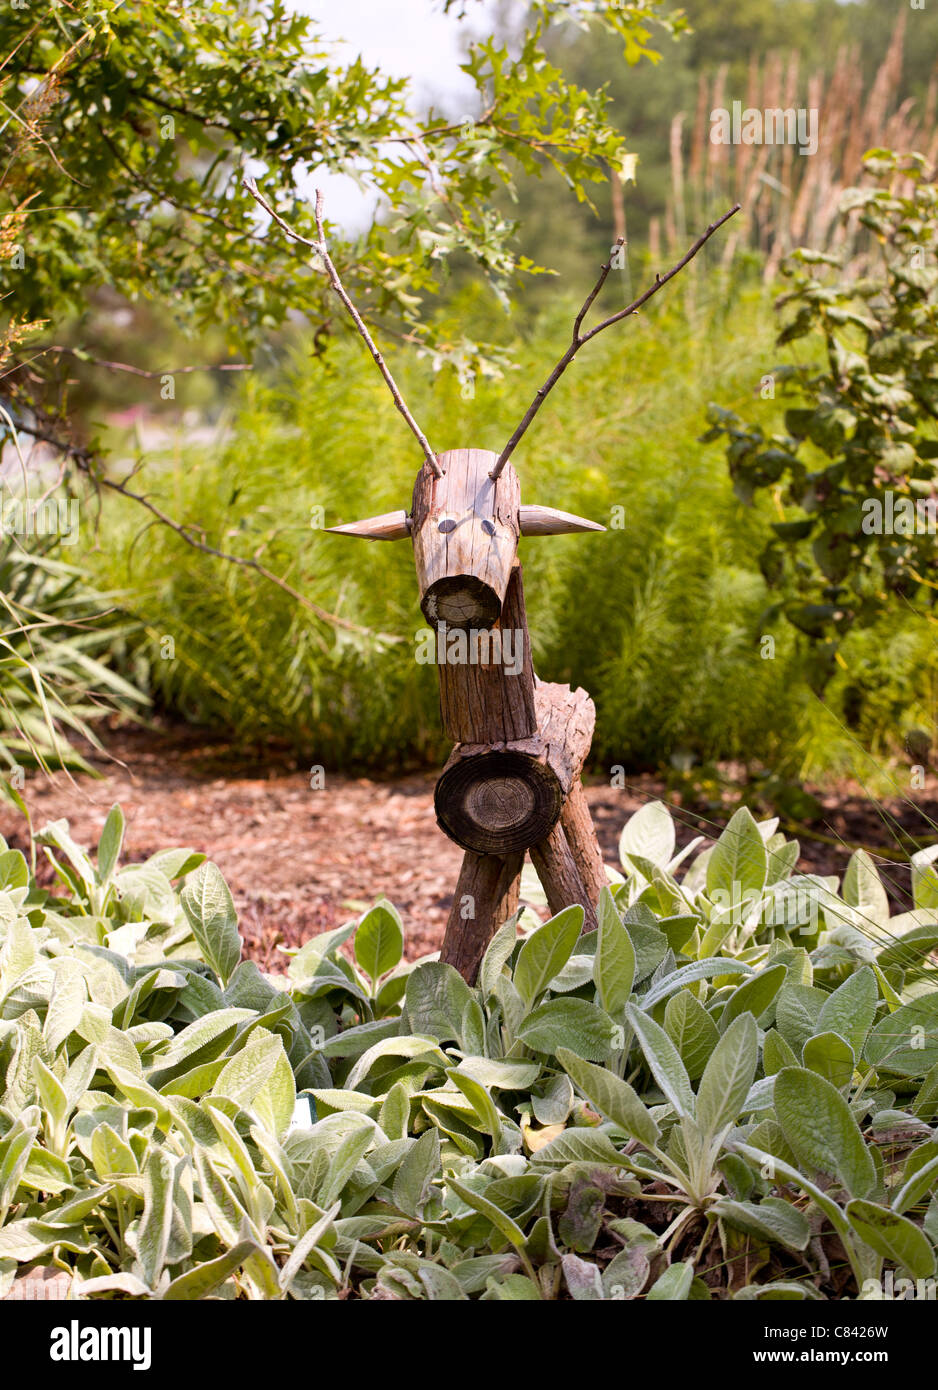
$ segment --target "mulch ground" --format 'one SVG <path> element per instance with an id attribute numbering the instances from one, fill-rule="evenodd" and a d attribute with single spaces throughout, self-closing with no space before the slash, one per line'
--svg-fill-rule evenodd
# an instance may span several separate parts
<path id="1" fill-rule="evenodd" d="M 112 803 L 120 802 L 128 822 L 123 861 L 138 861 L 165 847 L 188 846 L 208 854 L 224 873 L 238 906 L 246 950 L 265 970 L 283 970 L 286 960 L 277 947 L 299 945 L 310 936 L 345 922 L 385 894 L 404 917 L 409 959 L 439 948 L 462 855 L 436 826 L 432 801 L 434 774 L 411 774 L 387 781 L 326 774 L 324 788 L 312 790 L 309 776 L 274 753 L 252 763 L 191 730 L 159 732 L 136 730 L 111 736 L 108 749 L 117 761 L 90 758 L 100 777 L 30 774 L 23 792 L 37 829 L 50 820 L 66 818 L 78 843 L 93 847 Z M 798 867 L 804 871 L 842 874 L 854 845 L 862 844 L 890 862 L 883 868 L 897 909 L 907 907 L 908 871 L 890 866 L 901 858 L 888 818 L 920 842 L 929 842 L 929 822 L 938 824 L 938 785 L 934 778 L 914 802 L 897 800 L 875 805 L 855 786 L 815 792 L 819 813 L 797 830 L 804 851 Z M 588 786 L 587 793 L 606 862 L 617 864 L 617 840 L 627 817 L 654 797 L 670 802 L 679 822 L 679 846 L 697 834 L 714 835 L 730 816 L 736 801 L 696 803 L 651 775 L 639 775 L 618 790 L 605 783 Z M 0 831 L 12 845 L 25 849 L 24 822 L 16 812 L 0 804 Z"/>

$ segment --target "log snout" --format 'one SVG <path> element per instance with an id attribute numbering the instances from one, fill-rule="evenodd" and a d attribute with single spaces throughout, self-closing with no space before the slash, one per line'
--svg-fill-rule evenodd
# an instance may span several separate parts
<path id="1" fill-rule="evenodd" d="M 414 487 L 411 528 L 422 610 L 429 624 L 463 629 L 490 628 L 499 620 L 519 539 L 520 485 L 513 469 L 505 469 L 496 481 L 489 476 L 498 456 L 487 450 L 463 449 L 440 453 L 437 460 L 443 476 L 436 477 L 426 463 L 418 475 Z"/>

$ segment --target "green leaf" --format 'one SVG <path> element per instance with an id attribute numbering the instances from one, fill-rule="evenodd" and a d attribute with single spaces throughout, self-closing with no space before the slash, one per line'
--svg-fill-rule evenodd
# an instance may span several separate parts
<path id="1" fill-rule="evenodd" d="M 735 1019 L 721 1038 L 705 1068 L 698 1087 L 696 1110 L 697 1121 L 707 1138 L 712 1140 L 734 1123 L 742 1108 L 755 1076 L 758 1059 L 758 1032 L 753 1015 L 746 1013 Z"/>
<path id="2" fill-rule="evenodd" d="M 43 1041 L 53 1054 L 80 1025 L 83 1009 L 88 997 L 88 992 L 83 969 L 78 962 L 66 958 L 57 962 L 56 974 L 43 1027 Z"/>
<path id="3" fill-rule="evenodd" d="M 433 1181 L 440 1173 L 440 1147 L 439 1132 L 434 1126 L 424 1132 L 412 1145 L 399 1167 L 395 1176 L 392 1195 L 395 1206 L 407 1216 L 417 1220 L 422 1219 L 424 1207 L 431 1193 Z"/>
<path id="4" fill-rule="evenodd" d="M 468 1099 L 484 1129 L 491 1136 L 493 1143 L 493 1153 L 498 1153 L 501 1148 L 502 1126 L 498 1113 L 490 1095 L 484 1086 L 467 1074 L 450 1067 L 445 1073 L 447 1077 L 463 1094 Z"/>
<path id="5" fill-rule="evenodd" d="M 846 1214 L 852 1228 L 863 1241 L 879 1254 L 906 1270 L 915 1279 L 927 1279 L 935 1273 L 935 1252 L 923 1231 L 909 1219 L 895 1211 L 867 1200 L 853 1199 L 846 1205 Z"/>
<path id="6" fill-rule="evenodd" d="M 789 983 L 784 985 L 777 996 L 775 1026 L 787 1045 L 792 1049 L 796 1056 L 800 1056 L 805 1042 L 818 1031 L 817 1024 L 821 1009 L 829 996 L 815 987 Z"/>
<path id="7" fill-rule="evenodd" d="M 81 883 L 90 890 L 95 882 L 95 873 L 90 861 L 84 851 L 75 843 L 70 834 L 68 820 L 60 819 L 45 826 L 39 833 L 36 838 L 38 844 L 51 845 L 63 852 L 73 867 Z"/>
<path id="8" fill-rule="evenodd" d="M 129 1144 L 119 1136 L 110 1124 L 102 1121 L 95 1126 L 91 1136 L 91 1155 L 93 1167 L 99 1178 L 106 1180 L 118 1176 L 135 1175 L 139 1174 L 139 1166 L 135 1155 Z"/>
<path id="9" fill-rule="evenodd" d="M 279 1274 L 279 1287 L 284 1293 L 289 1292 L 294 1280 L 314 1250 L 333 1225 L 340 1208 L 336 1202 L 298 1239 L 289 1257 Z"/>
<path id="10" fill-rule="evenodd" d="M 610 1120 L 625 1133 L 647 1146 L 655 1146 L 660 1136 L 658 1126 L 632 1087 L 613 1073 L 582 1059 L 567 1049 L 562 1047 L 557 1050 L 557 1057 L 574 1083 L 601 1114 Z"/>
<path id="11" fill-rule="evenodd" d="M 892 1198 L 891 1208 L 900 1214 L 917 1204 L 926 1193 L 931 1191 L 938 1182 L 938 1154 L 904 1178 L 902 1185 Z"/>
<path id="12" fill-rule="evenodd" d="M 111 808 L 103 827 L 97 850 L 98 874 L 101 883 L 108 883 L 118 862 L 124 837 L 125 821 L 121 807 L 116 804 Z"/>
<path id="13" fill-rule="evenodd" d="M 573 998 L 552 999 L 530 1013 L 517 1031 L 518 1040 L 537 1051 L 553 1054 L 560 1047 L 565 1047 L 588 1060 L 600 1061 L 606 1059 L 614 1049 L 617 1029 L 613 1021 L 602 1009 L 584 1000 Z"/>
<path id="14" fill-rule="evenodd" d="M 617 1167 L 627 1166 L 619 1152 L 605 1133 L 590 1128 L 568 1128 L 531 1156 L 530 1167 L 534 1170 L 545 1168 L 556 1170 L 561 1169 L 572 1163 Z"/>
<path id="15" fill-rule="evenodd" d="M 193 933 L 206 960 L 225 985 L 240 960 L 242 943 L 237 927 L 237 916 L 229 889 L 216 865 L 206 861 L 187 880 L 180 896 L 180 901 Z"/>
<path id="16" fill-rule="evenodd" d="M 762 891 L 766 881 L 767 869 L 767 855 L 763 838 L 757 824 L 748 808 L 740 806 L 724 829 L 713 848 L 707 864 L 706 891 L 711 900 L 716 892 L 726 896 L 727 903 L 739 902 L 742 895 Z"/>
<path id="17" fill-rule="evenodd" d="M 912 887 L 914 906 L 918 909 L 933 910 L 938 909 L 938 870 L 935 865 L 938 860 L 938 843 L 918 851 L 911 856 L 912 874 Z"/>
<path id="18" fill-rule="evenodd" d="M 863 966 L 847 978 L 825 1001 L 818 1016 L 816 1031 L 820 1033 L 833 1032 L 839 1035 L 848 1042 L 856 1058 L 861 1055 L 875 1017 L 878 997 L 876 977 L 868 966 Z"/>
<path id="19" fill-rule="evenodd" d="M 260 1253 L 260 1248 L 254 1240 L 244 1240 L 239 1242 L 223 1254 L 202 1263 L 172 1280 L 163 1295 L 164 1300 L 175 1301 L 192 1301 L 205 1298 L 224 1282 L 252 1255 Z"/>
<path id="20" fill-rule="evenodd" d="M 683 989 L 668 1000 L 664 1016 L 664 1027 L 679 1053 L 691 1080 L 698 1079 L 721 1037 L 711 1015 L 687 989 Z"/>
<path id="21" fill-rule="evenodd" d="M 901 1076 L 912 1077 L 923 1075 L 938 1063 L 938 993 L 925 994 L 902 1006 L 879 1021 L 869 1035 L 864 1052 L 865 1059 L 878 1069 Z"/>
<path id="22" fill-rule="evenodd" d="M 786 1067 L 776 1075 L 774 1092 L 776 1115 L 786 1139 L 800 1164 L 837 1179 L 852 1195 L 866 1196 L 875 1188 L 876 1176 L 873 1161 L 846 1100 L 829 1081 L 804 1068 Z"/>
<path id="23" fill-rule="evenodd" d="M 473 999 L 472 993 L 462 976 L 451 965 L 440 962 L 427 962 L 416 967 L 408 977 L 405 999 L 406 1009 L 414 1033 L 431 1035 L 440 1043 L 451 1041 L 461 1042 L 461 1029 L 467 1006 Z"/>
<path id="24" fill-rule="evenodd" d="M 354 948 L 356 961 L 375 986 L 380 977 L 395 968 L 402 958 L 404 939 L 402 924 L 396 911 L 389 902 L 381 901 L 363 916 L 355 933 Z"/>
<path id="25" fill-rule="evenodd" d="M 464 1058 L 459 1065 L 458 1070 L 472 1077 L 489 1089 L 518 1090 L 528 1090 L 533 1086 L 541 1072 L 541 1063 L 533 1061 L 511 1061 L 472 1056 Z"/>
<path id="26" fill-rule="evenodd" d="M 811 1237 L 811 1227 L 805 1215 L 790 1203 L 778 1198 L 766 1197 L 759 1204 L 722 1198 L 710 1208 L 711 1214 L 718 1216 L 736 1228 L 761 1240 L 782 1244 L 791 1249 L 799 1251 L 806 1249 Z"/>
<path id="27" fill-rule="evenodd" d="M 371 1146 L 374 1140 L 374 1131 L 370 1123 L 365 1122 L 345 1135 L 331 1159 L 325 1181 L 318 1194 L 318 1201 L 322 1207 L 329 1207 L 339 1199 L 346 1185 L 366 1152 Z"/>
<path id="28" fill-rule="evenodd" d="M 725 957 L 712 957 L 696 961 L 671 972 L 650 988 L 641 1001 L 642 1009 L 647 1012 L 663 999 L 694 982 L 716 976 L 731 975 L 752 976 L 752 968 L 744 962 Z"/>
<path id="29" fill-rule="evenodd" d="M 453 1191 L 468 1205 L 487 1219 L 510 1244 L 518 1249 L 522 1249 L 527 1241 L 522 1229 L 502 1210 L 483 1196 L 460 1183 L 453 1175 L 447 1175 L 446 1186 Z"/>
<path id="30" fill-rule="evenodd" d="M 832 1083 L 839 1091 L 850 1085 L 855 1067 L 855 1058 L 852 1048 L 838 1033 L 826 1032 L 814 1036 L 805 1043 L 802 1056 L 803 1065 Z"/>
<path id="31" fill-rule="evenodd" d="M 629 934 L 623 924 L 609 887 L 605 886 L 601 889 L 597 907 L 598 933 L 594 965 L 594 978 L 599 994 L 599 1001 L 604 1010 L 613 1017 L 618 1017 L 630 997 L 635 976 L 636 964 L 635 951 Z"/>
<path id="32" fill-rule="evenodd" d="M 295 1086 L 292 1069 L 286 1056 L 281 1038 L 258 1027 L 250 1036 L 244 1047 L 227 1062 L 212 1088 L 212 1096 L 226 1097 L 245 1110 L 253 1110 L 267 1129 L 277 1138 L 289 1124 L 295 1104 Z"/>
<path id="33" fill-rule="evenodd" d="M 407 1035 L 383 1039 L 375 1043 L 360 1056 L 346 1079 L 346 1089 L 355 1090 L 367 1076 L 377 1061 L 388 1056 L 410 1059 L 427 1056 L 437 1062 L 441 1067 L 446 1065 L 446 1056 L 437 1045 L 433 1036 Z"/>
<path id="34" fill-rule="evenodd" d="M 730 1146 L 733 1151 L 741 1155 L 755 1165 L 762 1171 L 770 1174 L 770 1180 L 777 1184 L 794 1184 L 808 1194 L 842 1237 L 848 1235 L 849 1227 L 843 1212 L 839 1205 L 820 1188 L 796 1168 L 776 1155 L 756 1147 L 737 1142 Z"/>
<path id="35" fill-rule="evenodd" d="M 687 1301 L 694 1278 L 694 1266 L 690 1261 L 671 1264 L 656 1281 L 646 1295 L 646 1299 L 652 1301 Z"/>
<path id="36" fill-rule="evenodd" d="M 646 859 L 656 866 L 665 868 L 673 857 L 676 839 L 675 827 L 669 810 L 661 801 L 653 801 L 647 803 L 631 816 L 620 836 L 619 847 L 620 858 L 624 867 L 628 868 L 627 859 L 633 855 Z"/>
<path id="37" fill-rule="evenodd" d="M 751 1301 L 823 1301 L 823 1295 L 811 1284 L 795 1281 L 778 1280 L 762 1284 L 747 1285 L 732 1295 L 734 1300 Z"/>
<path id="38" fill-rule="evenodd" d="M 785 981 L 787 970 L 785 964 L 767 967 L 747 980 L 736 988 L 722 1012 L 720 1022 L 721 1029 L 748 1010 L 755 1019 L 759 1019 L 766 1011 L 774 1000 Z"/>
<path id="39" fill-rule="evenodd" d="M 174 1193 L 174 1161 L 168 1153 L 155 1148 L 148 1156 L 143 1175 L 144 1195 L 144 1207 L 137 1235 L 137 1251 L 145 1282 L 154 1290 L 165 1263 L 172 1224 Z"/>
<path id="40" fill-rule="evenodd" d="M 689 1078 L 679 1054 L 665 1031 L 648 1016 L 634 1006 L 629 1004 L 626 1011 L 629 1022 L 639 1041 L 650 1069 L 658 1085 L 679 1116 L 693 1118 L 695 1111 L 695 1101 Z"/>
<path id="41" fill-rule="evenodd" d="M 798 1066 L 798 1058 L 781 1035 L 773 1029 L 766 1032 L 763 1042 L 763 1066 L 766 1077 L 774 1075 L 784 1066 Z"/>
<path id="42" fill-rule="evenodd" d="M 178 1031 L 170 1041 L 165 1051 L 155 1058 L 155 1064 L 159 1075 L 172 1073 L 184 1064 L 188 1069 L 219 1057 L 232 1041 L 238 1028 L 256 1015 L 255 1010 L 243 1008 L 223 1008 L 205 1015 Z"/>
<path id="43" fill-rule="evenodd" d="M 855 852 L 850 859 L 843 881 L 842 891 L 844 900 L 859 911 L 862 917 L 868 919 L 870 925 L 887 923 L 890 915 L 888 898 L 876 868 L 867 852 L 861 849 Z"/>
<path id="44" fill-rule="evenodd" d="M 38 1127 L 31 1127 L 11 1130 L 5 1139 L 0 1142 L 0 1212 L 5 1213 L 6 1209 L 11 1205 L 23 1174 L 29 1162 L 31 1150 L 38 1133 Z"/>
<path id="45" fill-rule="evenodd" d="M 478 986 L 483 998 L 487 999 L 494 993 L 496 982 L 511 955 L 517 941 L 517 918 L 513 914 L 498 930 L 487 948 L 480 967 L 478 979 Z"/>
<path id="46" fill-rule="evenodd" d="M 582 930 L 585 912 L 581 906 L 575 905 L 565 909 L 532 933 L 521 948 L 513 975 L 514 982 L 527 1010 L 563 968 L 572 954 Z"/>
<path id="47" fill-rule="evenodd" d="M 70 1109 L 68 1098 L 64 1088 L 56 1075 L 39 1058 L 35 1057 L 33 1065 L 37 1086 L 43 1108 L 55 1128 L 63 1125 Z"/>

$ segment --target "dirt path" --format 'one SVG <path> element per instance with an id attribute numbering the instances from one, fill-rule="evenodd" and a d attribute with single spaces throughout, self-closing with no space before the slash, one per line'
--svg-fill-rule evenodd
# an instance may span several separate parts
<path id="1" fill-rule="evenodd" d="M 404 916 L 410 959 L 439 947 L 462 854 L 436 827 L 432 803 L 433 776 L 420 774 L 379 782 L 327 774 L 323 789 L 311 790 L 309 775 L 266 760 L 263 765 L 240 766 L 224 746 L 208 744 L 195 733 L 134 733 L 113 739 L 111 746 L 124 765 L 97 761 L 102 778 L 30 776 L 24 793 L 37 828 L 52 819 L 67 818 L 78 843 L 94 846 L 110 806 L 119 801 L 127 818 L 124 860 L 139 860 L 167 846 L 188 846 L 206 853 L 220 866 L 234 894 L 247 950 L 266 969 L 284 968 L 278 945 L 294 945 L 355 915 L 384 893 Z M 826 839 L 877 845 L 888 860 L 902 859 L 876 808 L 860 794 L 846 788 L 842 794 L 819 797 L 824 809 L 811 828 Z M 621 790 L 594 784 L 587 791 L 606 861 L 617 865 L 617 839 L 626 818 L 649 798 L 669 799 L 661 780 L 640 775 Z M 804 838 L 801 869 L 841 875 L 851 852 L 842 846 Z M 679 844 L 724 822 L 731 808 L 674 809 L 680 823 Z M 887 808 L 916 836 L 928 840 L 925 814 L 938 823 L 938 797 L 933 787 L 919 811 L 898 803 Z M 2 806 L 0 832 L 12 843 L 24 848 L 23 818 Z M 895 901 L 904 905 L 908 873 L 886 866 L 885 876 L 896 881 Z"/>

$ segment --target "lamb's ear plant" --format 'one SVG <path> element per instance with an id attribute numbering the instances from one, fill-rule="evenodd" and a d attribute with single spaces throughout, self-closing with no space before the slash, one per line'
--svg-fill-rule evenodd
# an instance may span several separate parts
<path id="1" fill-rule="evenodd" d="M 600 894 L 596 930 L 585 935 L 579 907 L 542 922 L 526 908 L 495 933 L 473 987 L 438 959 L 405 960 L 403 922 L 387 902 L 285 954 L 285 974 L 268 976 L 242 957 L 235 905 L 218 869 L 188 849 L 162 851 L 141 864 L 121 864 L 123 817 L 112 810 L 93 856 L 58 821 L 36 837 L 54 863 L 62 893 L 39 888 L 26 857 L 0 843 L 0 1292 L 44 1265 L 68 1272 L 76 1298 L 431 1299 L 821 1298 L 875 1296 L 887 1267 L 912 1280 L 933 1277 L 938 1236 L 938 1010 L 929 953 L 938 929 L 933 856 L 918 855 L 912 867 L 915 910 L 891 917 L 873 863 L 855 855 L 845 882 L 808 880 L 796 894 L 804 921 L 777 911 L 780 886 L 795 884 L 794 859 L 774 827 L 738 813 L 717 845 L 680 855 L 667 811 L 656 805 L 634 816 L 622 838 L 623 877 Z"/>

